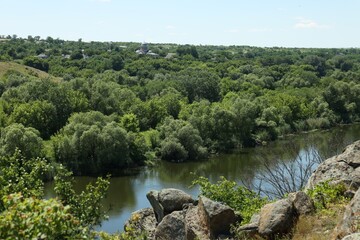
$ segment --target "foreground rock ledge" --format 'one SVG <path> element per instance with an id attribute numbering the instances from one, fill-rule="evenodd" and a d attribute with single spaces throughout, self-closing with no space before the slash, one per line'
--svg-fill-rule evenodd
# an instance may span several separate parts
<path id="1" fill-rule="evenodd" d="M 241 217 L 235 214 L 234 210 L 227 206 L 218 202 L 213 201 L 201 195 L 198 201 L 193 199 L 189 194 L 177 189 L 170 188 L 159 191 L 152 190 L 146 195 L 153 209 L 144 209 L 133 213 L 131 218 L 126 225 L 133 224 L 138 229 L 146 232 L 149 239 L 169 240 L 171 239 L 178 240 L 192 240 L 199 239 L 203 240 L 218 239 L 219 236 L 230 236 L 230 231 L 231 225 L 235 224 L 241 220 Z"/>
<path id="2" fill-rule="evenodd" d="M 346 147 L 344 151 L 340 154 L 336 156 L 330 158 L 321 163 L 316 170 L 311 176 L 306 185 L 305 190 L 311 189 L 320 183 L 326 181 L 330 181 L 330 184 L 344 184 L 349 189 L 356 191 L 360 186 L 360 141 L 357 141 L 352 144 Z"/>
<path id="3" fill-rule="evenodd" d="M 224 238 L 223 234 L 228 235 L 230 226 L 241 221 L 241 217 L 236 215 L 234 210 L 225 205 L 211 200 L 202 196 L 198 200 L 194 200 L 189 194 L 177 189 L 164 189 L 160 191 L 151 190 L 146 196 L 153 207 L 134 212 L 131 218 L 126 224 L 131 224 L 137 228 L 147 233 L 148 239 L 181 239 L 192 240 L 197 239 L 206 240 Z M 342 154 L 330 158 L 321 163 L 308 181 L 305 190 L 311 189 L 321 182 L 330 181 L 330 184 L 344 184 L 354 196 L 352 200 L 346 209 L 342 220 L 335 229 L 333 239 L 342 239 L 347 240 L 360 239 L 360 189 L 360 140 L 345 148 Z M 261 235 L 267 239 L 272 239 L 276 236 L 290 232 L 293 225 L 299 216 L 313 213 L 315 209 L 312 200 L 303 192 L 290 193 L 288 198 L 279 200 L 273 203 L 267 204 L 261 209 L 259 214 L 255 214 L 249 224 L 239 227 L 238 230 L 251 235 Z M 228 239 L 232 239 L 230 235 Z"/>

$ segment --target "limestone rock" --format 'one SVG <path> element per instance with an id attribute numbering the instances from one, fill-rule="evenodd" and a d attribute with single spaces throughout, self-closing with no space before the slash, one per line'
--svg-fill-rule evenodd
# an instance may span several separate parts
<path id="1" fill-rule="evenodd" d="M 157 222 L 155 216 L 154 212 L 152 208 L 146 208 L 133 212 L 129 220 L 128 219 L 124 226 L 124 230 L 126 231 L 127 226 L 132 225 L 137 229 L 143 232 L 145 232 L 149 239 L 153 239 Z"/>
<path id="2" fill-rule="evenodd" d="M 340 239 L 345 236 L 349 234 L 355 233 L 360 231 L 360 189 L 359 189 L 349 204 L 346 208 L 343 218 L 336 228 L 335 232 L 337 239 Z"/>
<path id="3" fill-rule="evenodd" d="M 288 233 L 291 229 L 293 225 L 295 214 L 292 203 L 287 199 L 283 199 L 275 202 L 267 204 L 263 206 L 260 212 L 259 226 L 258 230 L 259 234 L 260 234 L 266 237 L 270 237 L 279 234 L 284 234 Z"/>
<path id="4" fill-rule="evenodd" d="M 259 214 L 254 214 L 251 219 L 249 223 L 241 226 L 238 229 L 239 232 L 243 232 L 248 235 L 247 236 L 251 237 L 255 235 L 258 231 L 260 216 Z"/>
<path id="5" fill-rule="evenodd" d="M 183 205 L 190 204 L 188 203 L 193 203 L 194 201 L 191 196 L 183 191 L 177 189 L 169 188 L 168 189 L 164 189 L 159 192 L 154 190 L 149 191 L 146 196 L 154 210 L 158 223 L 160 223 L 164 217 L 166 215 L 174 211 L 178 211 L 183 209 Z"/>
<path id="6" fill-rule="evenodd" d="M 159 224 L 164 217 L 164 210 L 162 205 L 160 204 L 159 199 L 159 192 L 154 190 L 152 190 L 146 194 L 146 196 L 152 207 L 155 214 L 156 219 Z"/>
<path id="7" fill-rule="evenodd" d="M 163 207 L 165 215 L 170 213 L 174 211 L 182 210 L 184 204 L 193 203 L 194 201 L 191 195 L 188 194 L 181 190 L 176 189 L 172 188 L 167 188 L 169 189 L 164 189 L 159 192 L 159 201 Z"/>
<path id="8" fill-rule="evenodd" d="M 218 202 L 213 201 L 203 196 L 199 197 L 199 203 L 198 205 L 199 209 L 199 213 L 200 219 L 203 225 L 205 225 L 205 229 L 210 233 L 210 238 L 214 238 L 221 234 L 229 234 L 230 228 L 231 225 L 237 222 L 238 219 L 233 209 L 229 207 Z"/>
<path id="9" fill-rule="evenodd" d="M 342 183 L 346 185 L 349 189 L 357 190 L 360 186 L 360 141 L 356 141 L 356 142 L 346 147 L 344 151 L 340 154 L 336 156 L 330 158 L 321 163 L 316 170 L 311 176 L 306 185 L 305 190 L 311 189 L 320 183 L 330 179 L 330 184 L 335 184 Z"/>
<path id="10" fill-rule="evenodd" d="M 202 240 L 209 240 L 210 238 L 210 233 L 205 231 L 205 230 L 202 225 L 200 220 L 199 213 L 198 215 L 199 210 L 198 206 L 189 206 L 186 212 L 185 219 L 185 225 L 186 239 L 189 240 L 201 239 Z"/>
<path id="11" fill-rule="evenodd" d="M 342 239 L 343 240 L 360 240 L 360 233 L 354 233 L 356 234 L 352 234 L 347 236 Z"/>
<path id="12" fill-rule="evenodd" d="M 185 212 L 183 211 L 175 211 L 170 214 L 166 215 L 158 225 L 155 230 L 155 239 L 160 240 L 184 240 L 186 239 L 185 232 Z"/>
<path id="13" fill-rule="evenodd" d="M 315 211 L 315 208 L 313 200 L 305 193 L 301 191 L 298 192 L 292 193 L 291 192 L 288 196 L 289 201 L 292 203 L 298 215 L 304 215 L 312 213 Z"/>

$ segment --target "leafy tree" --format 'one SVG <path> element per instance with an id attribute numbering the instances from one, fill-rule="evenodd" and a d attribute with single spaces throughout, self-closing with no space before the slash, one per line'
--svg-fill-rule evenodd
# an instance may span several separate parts
<path id="1" fill-rule="evenodd" d="M 75 114 L 69 119 L 69 123 L 60 132 L 57 136 L 52 139 L 54 147 L 55 157 L 56 160 L 65 164 L 79 174 L 88 174 L 105 173 L 117 169 L 143 163 L 143 159 L 131 159 L 131 151 L 128 133 L 110 118 L 98 112 L 79 113 Z"/>
<path id="2" fill-rule="evenodd" d="M 9 156 L 13 155 L 18 148 L 25 157 L 30 158 L 40 156 L 42 156 L 41 152 L 42 150 L 43 140 L 41 139 L 39 131 L 31 127 L 24 127 L 24 125 L 16 123 L 14 123 L 1 130 L 1 135 L 0 139 L 1 145 L 0 151 L 2 155 Z"/>
<path id="3" fill-rule="evenodd" d="M 175 75 L 175 79 L 181 83 L 186 91 L 189 102 L 193 102 L 194 100 L 207 99 L 212 102 L 219 100 L 220 90 L 219 83 L 220 85 L 220 79 L 215 73 L 208 69 L 202 68 L 189 68 L 182 71 Z"/>
<path id="4" fill-rule="evenodd" d="M 49 138 L 56 131 L 56 127 L 54 123 L 56 122 L 56 110 L 53 104 L 46 101 L 37 101 L 39 100 L 29 103 L 24 103 L 19 105 L 15 107 L 14 111 L 10 114 L 10 122 L 16 123 L 20 123 L 27 127 L 31 127 L 37 129 L 41 134 L 41 138 Z"/>
<path id="5" fill-rule="evenodd" d="M 37 57 L 26 57 L 24 60 L 24 64 L 28 66 L 36 68 L 40 70 L 46 71 L 46 73 L 49 69 L 49 63 L 44 60 Z"/>
<path id="6" fill-rule="evenodd" d="M 165 120 L 163 125 L 159 127 L 160 136 L 163 140 L 161 143 L 161 148 L 158 153 L 162 159 L 170 161 L 175 161 L 180 162 L 188 160 L 196 160 L 205 158 L 207 155 L 207 150 L 204 146 L 203 141 L 199 134 L 198 130 L 194 128 L 191 124 L 181 120 L 176 120 L 169 118 Z"/>

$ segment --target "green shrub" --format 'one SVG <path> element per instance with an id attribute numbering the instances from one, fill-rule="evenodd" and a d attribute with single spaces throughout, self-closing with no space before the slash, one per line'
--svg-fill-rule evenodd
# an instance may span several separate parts
<path id="1" fill-rule="evenodd" d="M 312 189 L 308 189 L 307 193 L 314 201 L 316 209 L 326 209 L 330 203 L 337 203 L 344 200 L 344 192 L 346 191 L 346 187 L 342 184 L 334 185 L 329 184 L 330 180 L 323 182 L 320 183 Z"/>
<path id="2" fill-rule="evenodd" d="M 227 180 L 225 177 L 221 177 L 217 183 L 213 184 L 207 178 L 200 176 L 192 182 L 192 186 L 199 185 L 200 187 L 200 194 L 211 199 L 225 204 L 232 208 L 240 213 L 243 219 L 242 224 L 245 224 L 249 222 L 253 214 L 259 211 L 262 206 L 268 202 L 266 198 L 263 198 L 254 192 L 242 186 L 238 186 L 235 182 Z"/>
<path id="3" fill-rule="evenodd" d="M 32 197 L 28 198 L 23 197 L 21 194 L 17 193 L 3 197 L 2 201 L 3 201 L 5 209 L 0 215 L 0 238 L 3 239 L 87 239 L 92 238 L 92 235 L 88 229 L 83 227 L 80 221 L 70 213 L 70 206 L 64 206 L 56 199 L 43 200 Z"/>

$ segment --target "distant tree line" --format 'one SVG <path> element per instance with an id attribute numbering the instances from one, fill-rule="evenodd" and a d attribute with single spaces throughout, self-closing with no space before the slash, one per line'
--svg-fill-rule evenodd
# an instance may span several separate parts
<path id="1" fill-rule="evenodd" d="M 360 116 L 360 49 L 311 49 L 261 48 L 242 46 L 198 46 L 167 44 L 149 44 L 149 48 L 159 56 L 138 55 L 134 52 L 141 44 L 130 43 L 66 41 L 49 37 L 45 39 L 31 37 L 24 39 L 15 37 L 0 42 L 0 61 L 11 61 L 44 71 L 57 78 L 42 78 L 13 69 L 0 70 L 0 101 L 1 155 L 12 156 L 18 147 L 26 157 L 45 157 L 51 161 L 62 163 L 79 175 L 95 175 L 142 165 L 149 161 L 159 159 L 178 162 L 205 159 L 212 153 L 227 151 L 239 147 L 263 144 L 286 134 L 315 129 L 327 129 L 337 124 L 359 122 Z M 173 54 L 171 58 L 165 57 L 169 53 Z"/>

